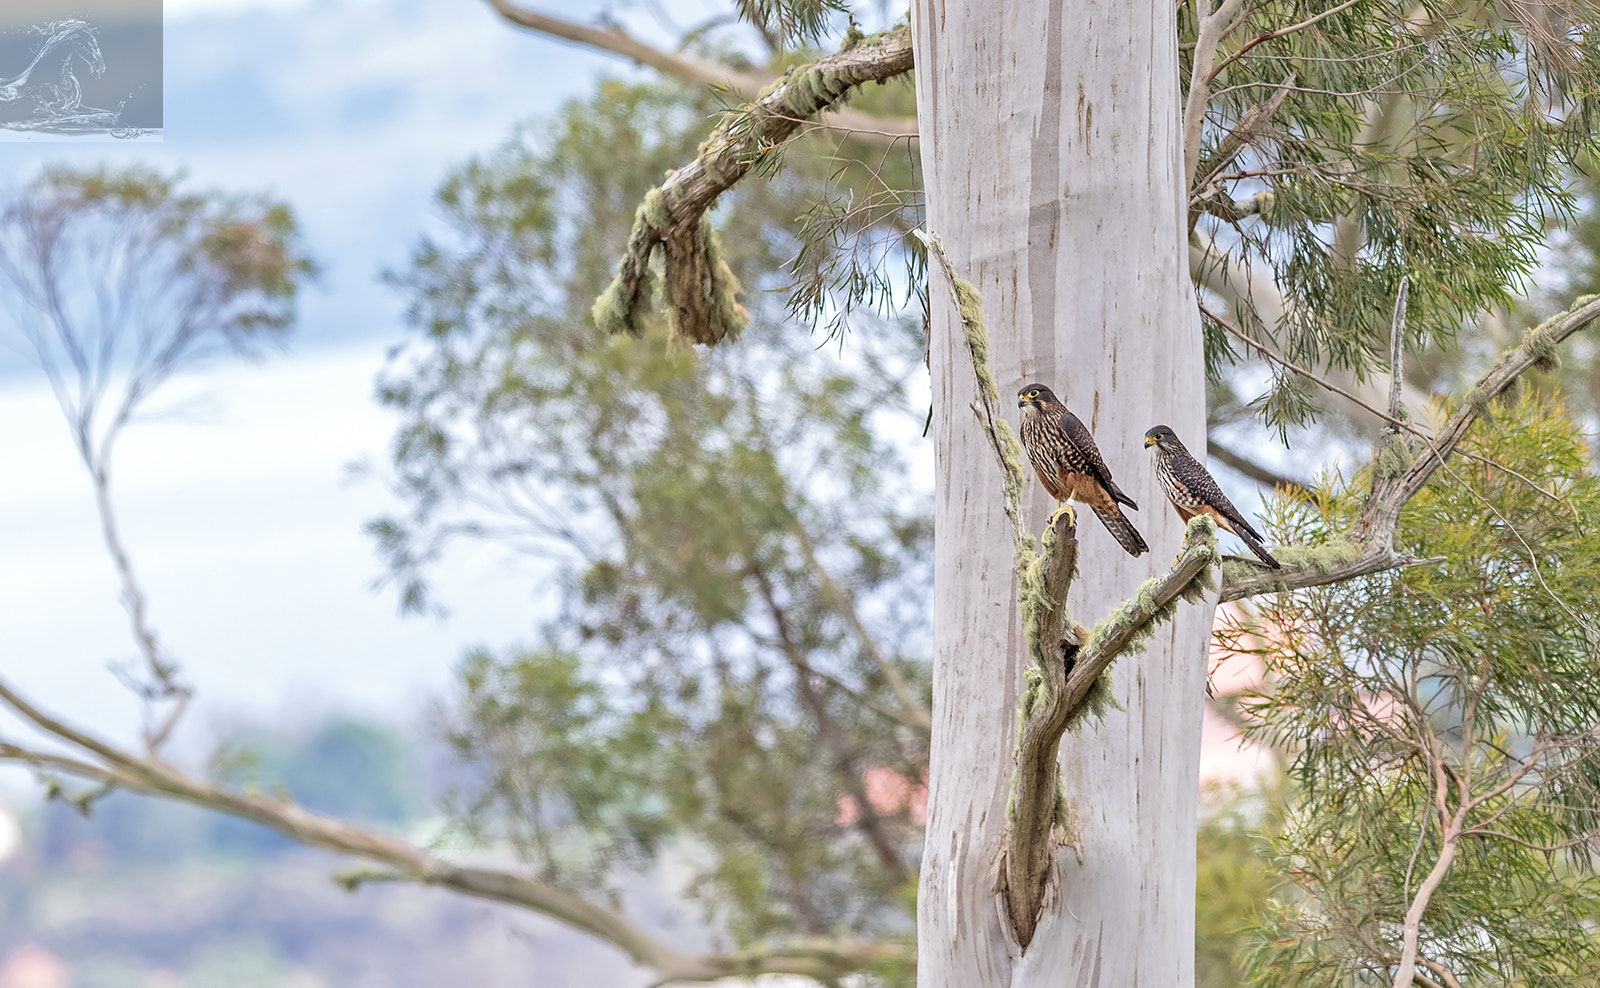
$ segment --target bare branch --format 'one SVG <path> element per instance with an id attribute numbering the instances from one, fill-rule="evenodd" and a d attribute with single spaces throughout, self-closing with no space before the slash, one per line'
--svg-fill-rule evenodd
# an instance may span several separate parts
<path id="1" fill-rule="evenodd" d="M 1287 562 L 1284 570 L 1268 570 L 1253 566 L 1250 573 L 1238 575 L 1230 573 L 1224 578 L 1219 602 L 1226 602 L 1264 594 L 1332 584 L 1375 573 L 1414 567 L 1439 565 L 1447 561 L 1445 557 L 1420 557 L 1398 554 L 1383 547 L 1369 547 L 1349 561 L 1330 561 L 1321 565 L 1313 564 L 1290 569 Z M 1274 549 L 1281 558 L 1287 555 Z"/>
<path id="2" fill-rule="evenodd" d="M 0 680 L 0 701 L 34 726 L 100 761 L 96 763 L 0 743 L 0 759 L 48 768 L 136 792 L 175 799 L 263 825 L 299 843 L 360 857 L 387 867 L 344 874 L 353 886 L 379 877 L 436 886 L 478 898 L 517 906 L 556 920 L 612 945 L 661 976 L 662 983 L 715 981 L 727 977 L 793 973 L 825 980 L 891 962 L 909 963 L 910 951 L 903 946 L 854 940 L 802 941 L 790 945 L 760 946 L 733 953 L 694 955 L 669 946 L 616 912 L 568 891 L 512 872 L 455 864 L 405 841 L 314 813 L 293 803 L 268 796 L 236 792 L 195 778 L 154 757 L 138 758 L 41 711 Z"/>
<path id="3" fill-rule="evenodd" d="M 717 251 L 705 214 L 725 191 L 781 148 L 808 119 L 841 103 L 853 89 L 867 82 L 886 80 L 912 70 L 912 48 L 908 30 L 897 29 L 859 42 L 811 65 L 792 69 L 758 99 L 736 113 L 729 113 L 706 141 L 694 161 L 673 172 L 661 187 L 650 192 L 639 210 L 616 277 L 594 306 L 595 324 L 611 332 L 638 333 L 637 316 L 645 297 L 651 256 L 659 246 L 664 250 L 667 292 L 674 330 L 680 337 L 703 343 L 716 343 L 742 325 L 742 312 L 736 312 L 732 296 L 738 289 Z"/>
<path id="4" fill-rule="evenodd" d="M 1388 417 L 1392 420 L 1397 420 L 1401 413 L 1401 398 L 1403 387 L 1403 344 L 1409 288 L 1409 278 L 1402 278 L 1397 295 L 1391 326 L 1390 387 L 1388 406 Z"/>
<path id="5" fill-rule="evenodd" d="M 1429 756 L 1435 760 L 1435 777 L 1436 781 L 1435 806 L 1439 814 L 1442 833 L 1442 844 L 1434 865 L 1419 887 L 1408 907 L 1403 924 L 1402 949 L 1392 988 L 1408 988 L 1413 984 L 1416 974 L 1421 919 L 1433 894 L 1448 872 L 1456 855 L 1463 821 L 1468 809 L 1464 803 L 1453 816 L 1446 815 L 1446 807 L 1448 783 L 1438 756 L 1435 752 Z"/>
<path id="6" fill-rule="evenodd" d="M 1207 189 L 1247 146 L 1260 137 L 1294 85 L 1295 75 L 1291 72 L 1268 99 L 1261 103 L 1253 105 L 1242 115 L 1237 123 L 1219 143 L 1217 150 L 1203 162 L 1206 172 L 1191 191 L 1192 202 L 1203 196 L 1201 190 Z M 1260 211 L 1262 203 L 1270 201 L 1270 193 L 1263 193 L 1242 202 L 1232 204 L 1238 208 L 1233 211 L 1239 217 Z M 1191 207 L 1191 228 L 1197 215 Z"/>
<path id="7" fill-rule="evenodd" d="M 1492 400 L 1531 367 L 1549 362 L 1554 356 L 1558 345 L 1600 317 L 1600 296 L 1586 296 L 1579 299 L 1566 311 L 1527 331 L 1521 344 L 1505 354 L 1469 391 L 1462 405 L 1450 418 L 1434 439 L 1421 450 L 1403 475 L 1391 478 L 1375 477 L 1373 490 L 1357 522 L 1356 537 L 1370 543 L 1382 538 L 1391 538 L 1402 506 L 1421 489 L 1459 444 L 1471 426 Z"/>
<path id="8" fill-rule="evenodd" d="M 617 55 L 686 83 L 725 88 L 745 99 L 752 99 L 775 78 L 768 74 L 742 71 L 726 65 L 677 52 L 669 52 L 644 43 L 615 25 L 599 26 L 578 23 L 502 0 L 487 0 L 506 21 L 542 34 Z M 851 137 L 886 144 L 917 139 L 917 123 L 914 117 L 882 117 L 845 107 L 828 109 L 825 125 Z"/>
<path id="9" fill-rule="evenodd" d="M 489 0 L 490 4 L 501 17 L 512 23 L 546 35 L 614 54 L 684 82 L 713 86 L 722 86 L 746 96 L 756 93 L 771 80 L 762 76 L 680 53 L 667 52 L 637 40 L 617 26 L 604 27 L 581 24 L 502 0 Z"/>
<path id="10" fill-rule="evenodd" d="M 1461 984 L 1448 969 L 1438 962 L 1431 960 L 1419 954 L 1416 962 L 1426 967 L 1444 982 L 1443 988 L 1462 988 Z M 1422 979 L 1425 983 L 1429 979 Z M 1419 974 L 1414 977 L 1421 978 Z"/>
<path id="11" fill-rule="evenodd" d="M 133 571 L 131 561 L 121 540 L 109 489 L 109 465 L 103 452 L 90 466 L 95 490 L 96 508 L 100 518 L 103 540 L 122 585 L 123 602 L 129 617 L 132 634 L 151 674 L 151 682 L 141 687 L 147 700 L 171 700 L 173 705 L 157 722 L 146 725 L 144 742 L 147 752 L 154 754 L 165 742 L 186 710 L 192 695 L 192 689 L 177 678 L 177 667 L 164 656 L 154 631 L 148 622 L 146 597 Z"/>
<path id="12" fill-rule="evenodd" d="M 1193 57 L 1189 91 L 1185 108 L 1182 133 L 1184 154 L 1183 188 L 1193 188 L 1198 167 L 1205 112 L 1214 75 L 1212 71 L 1218 44 L 1228 32 L 1235 27 L 1234 16 L 1243 5 L 1244 0 L 1223 0 L 1222 4 L 1207 16 L 1203 8 L 1198 8 L 1199 30 Z"/>

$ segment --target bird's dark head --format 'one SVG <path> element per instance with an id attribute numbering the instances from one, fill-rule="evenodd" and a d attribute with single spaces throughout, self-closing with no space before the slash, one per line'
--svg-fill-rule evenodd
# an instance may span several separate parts
<path id="1" fill-rule="evenodd" d="M 1018 407 L 1041 409 L 1050 405 L 1059 405 L 1060 401 L 1054 394 L 1049 387 L 1039 383 L 1032 383 L 1025 386 L 1018 391 Z"/>
<path id="2" fill-rule="evenodd" d="M 1165 425 L 1156 425 L 1145 432 L 1145 446 L 1158 448 L 1164 452 L 1171 453 L 1183 451 L 1184 447 L 1170 427 Z"/>

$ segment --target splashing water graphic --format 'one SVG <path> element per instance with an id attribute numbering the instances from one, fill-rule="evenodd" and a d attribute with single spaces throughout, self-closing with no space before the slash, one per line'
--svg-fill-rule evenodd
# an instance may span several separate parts
<path id="1" fill-rule="evenodd" d="M 108 110 L 82 104 L 82 87 L 74 68 L 81 65 L 93 77 L 103 76 L 105 63 L 94 27 L 79 19 L 62 19 L 31 29 L 37 39 L 31 61 L 20 72 L 8 77 L 0 76 L 0 127 L 19 130 L 39 130 L 60 133 L 88 133 L 109 131 L 116 127 L 122 109 Z"/>

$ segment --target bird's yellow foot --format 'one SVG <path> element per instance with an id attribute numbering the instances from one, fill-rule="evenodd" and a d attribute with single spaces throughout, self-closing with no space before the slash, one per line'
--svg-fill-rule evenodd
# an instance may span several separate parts
<path id="1" fill-rule="evenodd" d="M 1057 523 L 1064 517 L 1068 527 L 1076 527 L 1076 513 L 1070 503 L 1062 503 L 1051 515 L 1047 524 L 1047 529 L 1056 527 Z"/>

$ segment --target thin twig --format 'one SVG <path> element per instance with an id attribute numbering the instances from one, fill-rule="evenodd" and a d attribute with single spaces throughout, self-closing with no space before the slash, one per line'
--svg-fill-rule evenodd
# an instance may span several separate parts
<path id="1" fill-rule="evenodd" d="M 1268 41 L 1283 37 L 1314 25 L 1320 21 L 1353 6 L 1362 0 L 1345 0 L 1347 1 L 1291 26 L 1264 33 L 1250 40 L 1221 60 L 1212 68 L 1205 78 L 1205 82 L 1208 87 L 1223 70 L 1258 45 Z"/>
<path id="2" fill-rule="evenodd" d="M 1401 410 L 1401 398 L 1403 387 L 1403 345 L 1409 285 L 1409 279 L 1403 277 L 1400 283 L 1391 324 L 1391 333 L 1389 415 L 1390 419 L 1397 421 Z"/>
<path id="3" fill-rule="evenodd" d="M 1378 409 L 1347 390 L 1283 357 L 1230 324 L 1226 319 L 1203 304 L 1198 302 L 1199 309 L 1231 335 L 1255 349 L 1269 360 L 1310 381 L 1350 401 L 1359 407 L 1397 428 L 1409 432 L 1430 445 L 1437 441 L 1435 437 L 1417 428 L 1405 420 Z M 1539 486 L 1537 482 L 1509 466 L 1482 455 L 1456 449 L 1454 453 L 1500 469 L 1524 483 L 1538 493 L 1556 503 L 1566 503 L 1563 498 Z"/>

